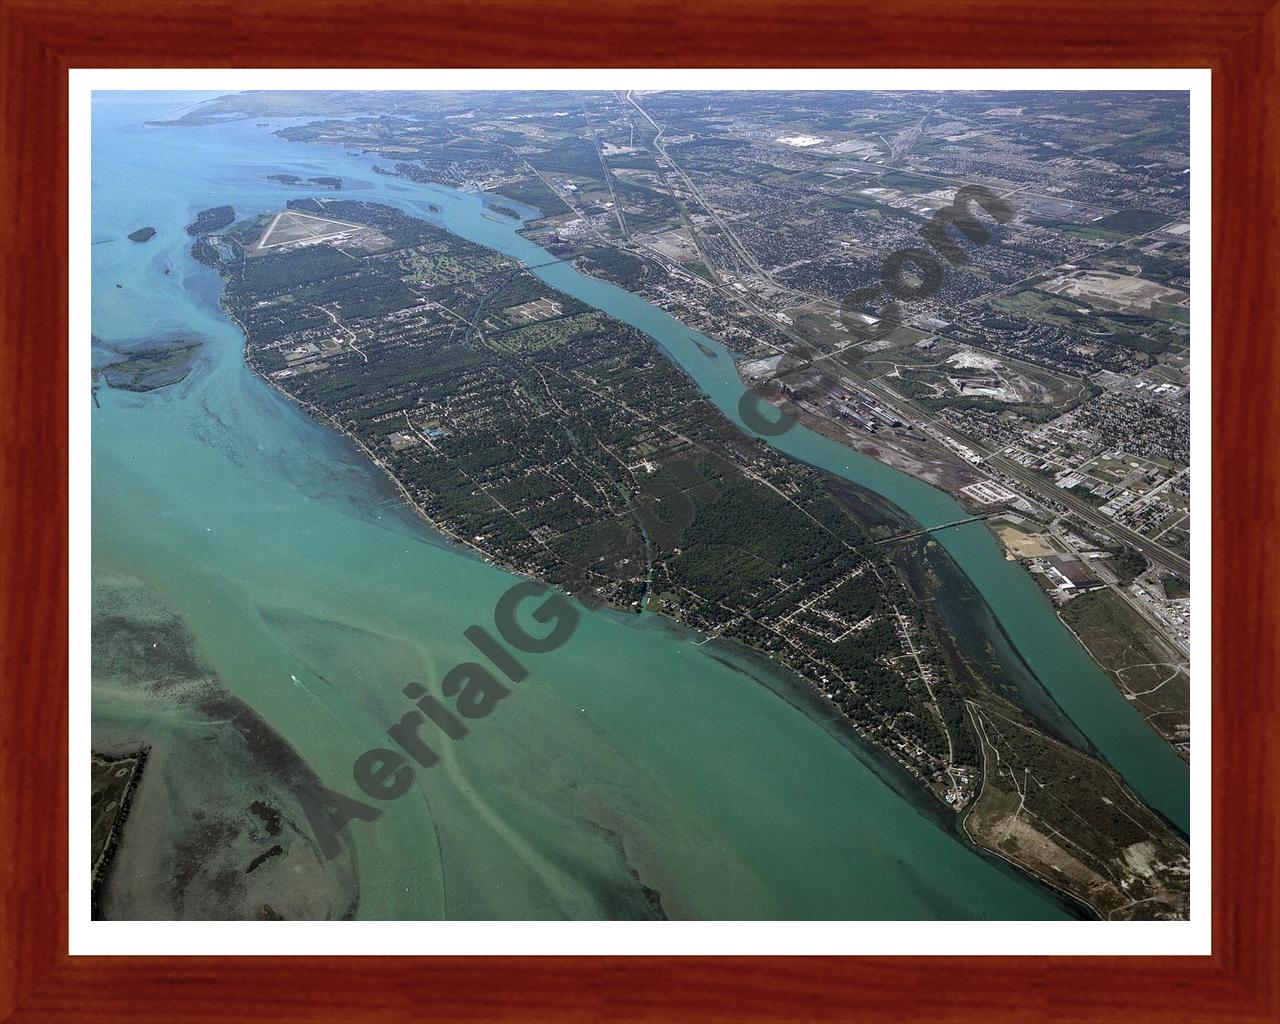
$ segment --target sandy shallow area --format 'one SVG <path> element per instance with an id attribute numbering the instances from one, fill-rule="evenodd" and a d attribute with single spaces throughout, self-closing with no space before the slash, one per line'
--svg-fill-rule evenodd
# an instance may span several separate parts
<path id="1" fill-rule="evenodd" d="M 99 912 L 105 919 L 333 919 L 353 916 L 358 900 L 357 875 L 347 853 L 326 861 L 317 848 L 295 794 L 297 788 L 318 781 L 298 753 L 204 667 L 182 622 L 141 581 L 100 575 L 94 589 L 93 674 L 93 749 L 108 756 L 145 746 L 151 751 L 119 843 L 102 885 Z"/>

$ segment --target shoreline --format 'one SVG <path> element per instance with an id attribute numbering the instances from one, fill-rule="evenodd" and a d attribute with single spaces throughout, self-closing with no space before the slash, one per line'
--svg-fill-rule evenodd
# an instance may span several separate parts
<path id="1" fill-rule="evenodd" d="M 1131 693 L 1112 670 L 1103 665 L 1094 654 L 1087 643 L 1063 616 L 1061 607 L 1055 607 L 1055 613 L 1062 624 L 1072 635 L 1077 642 L 1112 680 L 1125 698 L 1132 703 Z M 1181 759 L 1190 767 L 1190 750 L 1184 751 L 1161 729 L 1152 722 L 1150 717 L 1135 706 L 1135 710 L 1139 711 L 1148 722 L 1156 733 L 1161 736 Z"/>
<path id="2" fill-rule="evenodd" d="M 328 413 L 295 396 L 269 377 L 264 367 L 252 357 L 245 327 L 224 305 L 220 288 L 217 305 L 239 329 L 243 339 L 242 359 L 247 368 L 265 384 L 300 410 L 313 422 L 333 428 L 337 434 L 353 443 L 356 448 L 390 479 L 419 520 L 466 552 L 475 554 L 488 564 L 519 579 L 532 580 L 541 584 L 556 587 L 553 583 L 508 564 L 478 546 L 432 516 L 413 495 L 401 479 L 361 440 Z M 852 751 L 870 771 L 869 760 L 895 766 L 894 773 L 904 782 L 907 777 L 911 777 L 912 805 L 920 809 L 937 804 L 937 810 L 946 812 L 947 830 L 951 836 L 980 854 L 994 853 L 1002 862 L 1013 866 L 1023 877 L 1038 885 L 1048 884 L 1038 873 L 975 841 L 962 827 L 961 814 L 943 804 L 925 779 L 894 759 L 892 755 L 864 737 L 854 721 L 835 708 L 832 717 L 844 720 L 842 734 L 857 743 L 857 750 Z M 775 664 L 766 658 L 775 673 L 784 670 L 796 679 L 795 692 L 804 692 L 807 699 L 820 700 L 821 696 L 814 684 L 797 672 Z M 605 608 L 635 616 L 634 609 L 564 591 L 586 607 Z M 710 639 L 725 639 L 714 634 L 708 635 L 680 619 L 649 608 L 660 621 Z M 904 786 L 891 784 L 882 771 L 873 771 L 877 778 L 905 798 Z M 820 726 L 827 716 L 814 716 L 796 702 L 788 700 L 790 704 Z M 760 657 L 765 657 L 742 643 L 733 643 L 733 650 Z M 885 499 L 897 516 L 916 522 L 904 510 Z M 830 472 L 789 454 L 787 457 L 829 476 Z M 672 362 L 677 362 L 662 344 L 655 342 L 655 350 Z M 1083 907 L 1087 905 L 1075 897 L 1070 897 L 1074 904 Z M 1060 897 L 1063 891 L 1054 886 L 1049 886 Z M 986 775 L 979 767 L 979 772 L 985 784 Z M 780 696 L 777 690 L 766 685 L 771 691 Z"/>
<path id="3" fill-rule="evenodd" d="M 152 751 L 152 743 L 145 741 L 119 754 L 100 753 L 91 750 L 91 762 L 107 768 L 128 763 L 131 767 L 130 776 L 120 796 L 116 812 L 102 849 L 92 867 L 90 897 L 91 917 L 96 920 L 102 918 L 100 901 L 124 838 L 124 829 L 130 817 L 135 798 L 139 790 L 146 765 Z"/>
<path id="4" fill-rule="evenodd" d="M 825 719 L 810 712 L 817 709 L 821 695 L 806 678 L 739 642 L 713 634 L 703 643 L 720 642 L 730 649 L 725 653 L 750 661 L 759 659 L 779 680 L 777 689 L 731 660 L 708 652 L 707 656 L 760 685 L 827 733 L 881 782 L 948 835 L 985 860 L 993 856 L 1003 865 L 1013 870 L 1022 881 L 1048 888 L 1059 903 L 1076 917 L 1101 919 L 1096 909 L 1035 872 L 975 840 L 962 825 L 970 807 L 956 813 L 936 797 L 926 781 L 865 737 L 853 721 L 833 707 L 831 716 Z M 359 439 L 343 428 L 334 418 L 287 393 L 260 370 L 248 352 L 247 337 L 242 324 L 219 301 L 219 305 L 246 338 L 242 361 L 254 376 L 317 423 L 331 429 L 354 446 L 387 477 L 422 522 L 460 547 L 461 553 L 476 555 L 489 565 L 517 577 L 552 587 L 556 585 L 503 563 L 431 517 L 411 495 L 401 480 Z M 577 595 L 569 594 L 590 610 L 607 609 L 636 622 L 644 614 L 603 601 L 585 602 Z M 648 610 L 660 628 L 685 631 L 692 635 L 700 632 L 682 621 L 660 611 Z M 812 702 L 809 709 L 779 690 L 784 687 Z"/>

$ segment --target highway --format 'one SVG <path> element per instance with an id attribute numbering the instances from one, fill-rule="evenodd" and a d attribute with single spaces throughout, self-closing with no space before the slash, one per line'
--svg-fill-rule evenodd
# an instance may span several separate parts
<path id="1" fill-rule="evenodd" d="M 986 466 L 1015 480 L 1027 490 L 1041 499 L 1065 507 L 1087 524 L 1108 533 L 1136 549 L 1162 569 L 1189 578 L 1190 568 L 1189 560 L 1102 514 L 1095 507 L 1067 490 L 1039 477 L 1030 470 L 942 424 L 913 403 L 875 381 L 863 381 L 891 405 L 908 406 L 912 418 L 928 424 L 937 432 L 971 448 L 982 457 Z M 771 280 L 688 176 L 668 154 L 661 140 L 665 130 L 636 100 L 629 90 L 623 97 L 654 129 L 653 150 L 684 183 L 690 192 L 720 229 L 727 242 L 744 262 L 766 280 Z M 666 180 L 666 175 L 659 164 L 659 173 L 679 207 L 682 218 L 711 273 L 720 281 L 713 264 L 708 260 L 682 202 Z M 719 290 L 757 312 L 769 316 L 768 310 L 761 310 L 743 296 L 720 286 Z M 783 333 L 807 350 L 809 345 L 795 332 L 778 323 Z M 909 136 L 912 145 L 932 111 L 932 107 Z"/>
<path id="2" fill-rule="evenodd" d="M 965 435 L 959 435 L 951 428 L 931 417 L 908 400 L 875 380 L 861 382 L 891 405 L 909 407 L 910 417 L 926 423 L 935 431 L 971 448 L 982 457 L 984 465 L 1016 480 L 1029 491 L 1046 501 L 1065 507 L 1089 525 L 1113 535 L 1139 551 L 1159 567 L 1189 579 L 1190 561 L 1104 515 L 1095 507 L 1067 490 L 1037 476 L 1034 472 L 996 452 L 992 452 Z"/>
<path id="3" fill-rule="evenodd" d="M 637 103 L 632 93 L 627 91 L 626 100 L 654 127 L 656 133 L 653 142 L 655 151 L 681 179 L 690 193 L 703 208 L 720 231 L 725 240 L 747 267 L 772 284 L 776 284 L 767 272 L 763 269 L 697 187 L 691 178 L 669 155 L 662 140 L 665 128 Z"/>
<path id="4" fill-rule="evenodd" d="M 999 454 L 989 454 L 985 460 L 986 464 L 1015 479 L 1047 500 L 1063 505 L 1088 524 L 1112 534 L 1141 552 L 1159 567 L 1189 579 L 1190 570 L 1189 560 L 1102 514 L 1096 508 L 1065 489 L 1038 478 L 1028 469 Z"/>

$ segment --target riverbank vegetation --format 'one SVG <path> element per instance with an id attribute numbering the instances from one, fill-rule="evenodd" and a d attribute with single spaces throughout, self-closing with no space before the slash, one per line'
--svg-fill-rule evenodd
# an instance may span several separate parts
<path id="1" fill-rule="evenodd" d="M 1152 627 L 1121 597 L 1111 589 L 1100 589 L 1074 597 L 1059 611 L 1062 617 L 1144 717 L 1185 757 L 1189 757 L 1190 713 L 1190 679 L 1180 654 L 1170 651 Z"/>

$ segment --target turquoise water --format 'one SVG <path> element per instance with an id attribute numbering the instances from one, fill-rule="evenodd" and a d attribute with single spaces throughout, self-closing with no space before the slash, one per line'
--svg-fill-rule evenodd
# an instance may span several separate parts
<path id="1" fill-rule="evenodd" d="M 976 586 L 1021 657 L 1067 715 L 1138 794 L 1185 833 L 1189 827 L 1189 767 L 1147 723 L 1059 620 L 1047 598 L 1020 565 L 1009 561 L 987 527 L 979 522 L 946 528 L 933 534 Z M 432 189 L 442 213 L 437 219 L 457 234 L 526 261 L 539 278 L 633 326 L 655 339 L 737 425 L 744 426 L 737 407 L 744 390 L 728 349 L 694 331 L 637 296 L 608 283 L 579 273 L 570 263 L 558 262 L 545 250 L 517 234 L 512 221 L 477 217 L 476 197 Z M 879 493 L 924 526 L 935 527 L 969 518 L 969 514 L 945 492 L 801 426 L 766 440 L 779 450 Z M 699 344 L 718 353 L 713 359 L 700 350 Z"/>
<path id="2" fill-rule="evenodd" d="M 986 525 L 976 522 L 940 530 L 934 534 L 981 593 L 1018 653 L 1066 714 L 1139 795 L 1185 833 L 1189 826 L 1189 768 L 1146 722 L 1058 618 L 1045 594 L 1019 565 L 1008 560 Z M 476 218 L 473 196 L 439 198 L 440 221 L 458 234 L 525 260 L 539 278 L 639 329 L 657 341 L 735 423 L 744 426 L 737 407 L 744 389 L 727 349 L 629 292 L 581 273 L 565 262 L 538 267 L 554 257 L 516 233 L 509 223 Z M 779 450 L 879 493 L 927 528 L 970 518 L 970 514 L 943 491 L 799 425 L 781 435 L 766 439 Z M 718 353 L 714 359 L 700 351 L 698 343 Z"/>
<path id="3" fill-rule="evenodd" d="M 190 96 L 106 94 L 93 107 L 93 330 L 109 342 L 193 335 L 206 341 L 201 363 L 183 383 L 148 394 L 103 390 L 93 416 L 93 556 L 95 568 L 141 577 L 184 615 L 202 653 L 230 687 L 290 741 L 330 787 L 352 793 L 351 765 L 403 712 L 402 685 L 413 677 L 432 682 L 475 652 L 460 634 L 472 622 L 490 624 L 494 602 L 514 577 L 452 548 L 403 509 L 389 483 L 342 438 L 313 423 L 242 367 L 242 337 L 217 308 L 218 276 L 190 260 L 184 227 L 201 208 L 230 202 L 241 217 L 278 208 L 296 193 L 263 178 L 272 173 L 341 175 L 346 197 L 382 201 L 424 216 L 433 202 L 445 227 L 535 264 L 549 258 L 473 196 L 370 174 L 369 159 L 283 142 L 252 122 L 188 129 L 143 128 L 145 119 L 172 115 Z M 352 825 L 362 893 L 361 915 L 368 918 L 604 917 L 636 875 L 679 916 L 725 918 L 1052 918 L 1064 913 L 1051 894 L 979 855 L 926 818 L 814 721 L 745 675 L 700 653 L 688 636 L 654 619 L 585 612 L 571 643 L 531 664 L 532 677 L 373 825 Z M 698 352 L 687 329 L 633 297 L 557 264 L 537 271 L 545 279 L 658 336 L 717 402 L 732 410 L 741 389 L 725 355 L 713 361 Z M 991 601 L 1019 649 L 1045 624 L 1070 640 L 1046 606 L 1037 619 L 1034 586 L 982 534 L 959 527 L 944 540 Z M 798 429 L 780 440 L 780 447 L 872 486 L 927 523 L 955 519 L 955 506 L 942 494 Z M 1083 713 L 1116 694 L 1104 676 L 1086 666 L 1074 674 L 1079 714 L 1054 693 L 1112 763 L 1140 734 L 1119 712 Z M 1121 768 L 1146 797 L 1176 820 L 1175 792 L 1166 806 L 1139 786 L 1143 772 Z M 145 246 L 123 238 L 142 224 L 158 228 Z M 988 591 L 1010 588 L 1008 611 Z M 1088 660 L 1064 644 L 1057 657 Z M 1153 750 L 1149 778 L 1160 777 Z"/>

